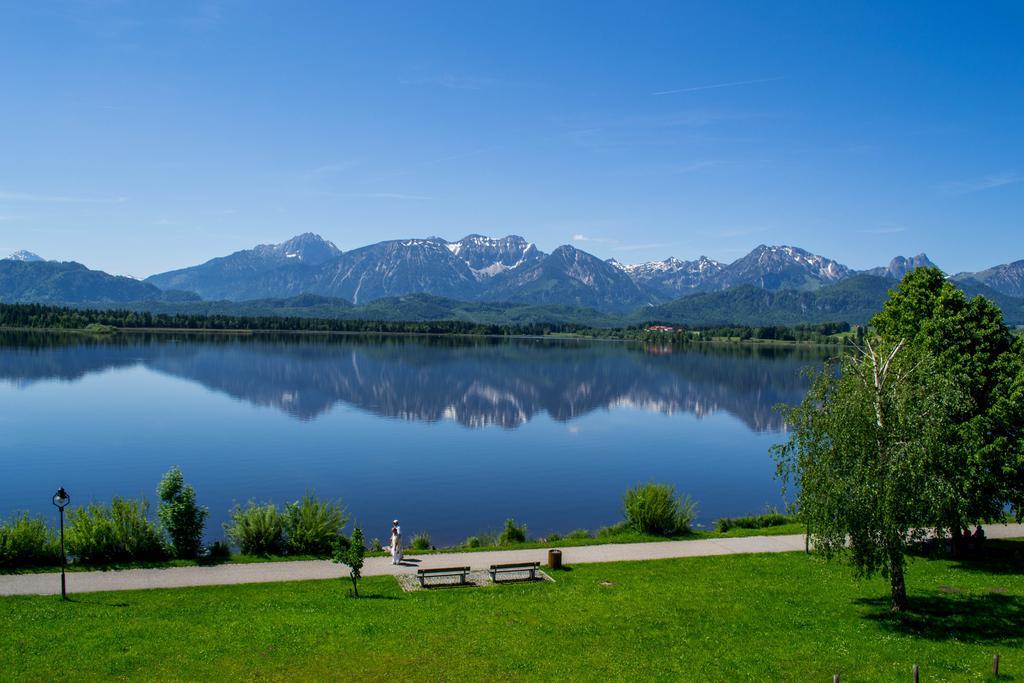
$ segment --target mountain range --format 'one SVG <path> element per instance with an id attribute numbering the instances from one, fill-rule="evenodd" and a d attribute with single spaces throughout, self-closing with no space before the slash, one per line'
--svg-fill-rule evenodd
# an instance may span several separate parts
<path id="1" fill-rule="evenodd" d="M 261 245 L 189 267 L 150 276 L 142 281 L 91 270 L 76 262 L 50 262 L 24 250 L 0 261 L 0 301 L 84 304 L 132 304 L 137 308 L 187 310 L 232 310 L 251 308 L 258 299 L 260 308 L 332 310 L 341 318 L 363 313 L 394 319 L 383 308 L 388 301 L 401 310 L 426 308 L 435 312 L 486 310 L 493 315 L 495 303 L 532 307 L 531 315 L 559 315 L 590 309 L 602 318 L 671 320 L 693 324 L 786 324 L 830 320 L 864 321 L 881 306 L 891 285 L 916 267 L 935 266 L 925 254 L 893 258 L 888 265 L 861 272 L 794 246 L 760 246 L 729 264 L 703 256 L 690 262 L 674 258 L 631 265 L 603 259 L 566 244 L 547 254 L 517 234 L 499 238 L 473 234 L 453 242 L 438 237 L 384 241 L 345 252 L 316 234 L 305 233 L 279 244 Z M 1024 259 L 975 273 L 958 273 L 950 278 L 968 293 L 987 295 L 1002 306 L 1013 323 L 1024 306 Z"/>
<path id="2" fill-rule="evenodd" d="M 646 305 L 663 303 L 696 292 L 719 291 L 746 284 L 769 290 L 788 289 L 810 291 L 856 274 L 838 262 L 789 246 L 761 246 L 729 265 L 702 256 L 695 261 L 668 260 L 627 266 L 612 259 L 606 261 L 567 244 L 547 255 L 516 234 L 497 239 L 474 234 L 454 242 L 436 238 L 385 241 L 343 253 L 318 236 L 306 233 L 280 245 L 264 245 L 192 267 L 151 276 L 146 281 L 162 289 L 192 290 L 205 299 L 243 299 L 289 297 L 304 293 L 340 298 L 359 304 L 385 297 L 423 293 L 469 301 L 497 301 L 584 306 L 604 311 L 624 312 Z"/>

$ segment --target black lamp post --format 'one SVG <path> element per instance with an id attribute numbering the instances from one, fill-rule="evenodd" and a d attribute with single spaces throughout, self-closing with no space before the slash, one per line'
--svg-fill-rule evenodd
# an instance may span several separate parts
<path id="1" fill-rule="evenodd" d="M 62 559 L 61 574 L 61 590 L 62 600 L 67 600 L 66 589 L 65 569 L 66 565 L 66 557 L 64 541 L 64 510 L 70 501 L 70 496 L 62 486 L 54 495 L 52 499 L 53 504 L 59 509 L 60 513 L 61 558 Z"/>

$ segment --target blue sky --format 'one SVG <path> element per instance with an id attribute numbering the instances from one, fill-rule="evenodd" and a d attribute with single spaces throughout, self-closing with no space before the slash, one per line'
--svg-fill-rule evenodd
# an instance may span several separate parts
<path id="1" fill-rule="evenodd" d="M 387 238 L 519 233 L 548 250 L 565 243 L 626 262 L 705 255 L 729 262 L 758 244 L 795 244 L 861 269 L 925 250 L 946 271 L 974 270 L 1024 257 L 1024 4 L 1018 2 L 694 3 L 509 2 L 481 3 L 128 2 L 81 0 L 75 2 L 3 3 L 0 12 L 0 253 L 21 249 L 140 277 L 311 230 L 347 249 Z"/>

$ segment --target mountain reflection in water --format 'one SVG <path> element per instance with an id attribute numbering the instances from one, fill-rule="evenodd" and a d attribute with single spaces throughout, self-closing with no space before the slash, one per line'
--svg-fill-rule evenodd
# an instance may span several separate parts
<path id="1" fill-rule="evenodd" d="M 730 345 L 705 345 L 680 348 L 611 342 L 455 337 L 339 335 L 123 334 L 104 339 L 85 336 L 10 332 L 0 334 L 0 380 L 22 386 L 38 382 L 73 381 L 105 370 L 138 366 L 193 382 L 251 404 L 272 407 L 300 420 L 312 420 L 342 403 L 381 417 L 430 422 L 449 419 L 472 429 L 494 425 L 513 430 L 541 413 L 563 422 L 596 410 L 630 407 L 669 415 L 684 412 L 702 416 L 725 410 L 754 431 L 780 431 L 784 425 L 775 405 L 799 402 L 807 385 L 799 370 L 822 362 L 825 353 L 819 349 Z"/>

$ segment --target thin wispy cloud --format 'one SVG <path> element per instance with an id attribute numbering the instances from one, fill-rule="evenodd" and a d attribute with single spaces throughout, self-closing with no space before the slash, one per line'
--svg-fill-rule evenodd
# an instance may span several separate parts
<path id="1" fill-rule="evenodd" d="M 588 236 L 582 233 L 576 233 L 572 235 L 572 241 L 582 243 L 588 242 L 598 244 L 617 244 L 619 241 L 608 238 L 594 237 Z"/>
<path id="2" fill-rule="evenodd" d="M 700 236 L 713 237 L 731 239 L 747 237 L 768 231 L 768 227 L 762 226 L 745 227 L 723 228 L 711 230 L 703 230 L 693 233 Z"/>
<path id="3" fill-rule="evenodd" d="M 785 77 L 776 77 L 746 80 L 704 85 L 660 91 L 651 94 L 657 96 L 695 92 L 714 89 L 726 88 L 770 82 L 781 80 Z"/>
<path id="4" fill-rule="evenodd" d="M 576 243 L 587 243 L 607 246 L 611 251 L 620 252 L 628 252 L 667 248 L 674 245 L 670 243 L 650 243 L 638 244 L 622 243 L 619 239 L 600 237 L 596 237 L 588 236 L 582 233 L 576 233 L 572 235 L 572 241 Z"/>
<path id="5" fill-rule="evenodd" d="M 356 165 L 356 161 L 344 161 L 327 163 L 314 167 L 303 172 L 299 176 L 300 180 L 306 182 L 313 182 L 348 170 L 352 168 Z"/>
<path id="6" fill-rule="evenodd" d="M 1007 171 L 960 181 L 952 181 L 942 184 L 941 189 L 950 194 L 964 194 L 987 190 L 991 189 L 1024 182 L 1024 175 L 1016 172 Z"/>
<path id="7" fill-rule="evenodd" d="M 433 197 L 423 195 L 388 192 L 378 192 L 374 193 L 368 193 L 351 196 L 373 199 L 411 200 L 412 201 L 425 201 L 432 200 Z"/>
<path id="8" fill-rule="evenodd" d="M 702 160 L 692 162 L 678 166 L 674 170 L 678 173 L 693 173 L 720 167 L 730 164 L 723 160 Z"/>
<path id="9" fill-rule="evenodd" d="M 640 251 L 644 250 L 663 249 L 674 246 L 674 243 L 649 243 L 645 244 L 620 244 L 613 247 L 613 251 L 624 252 Z"/>
<path id="10" fill-rule="evenodd" d="M 758 159 L 748 160 L 709 159 L 707 160 L 699 160 L 684 164 L 672 167 L 672 170 L 677 173 L 695 173 L 717 169 L 733 168 L 737 169 L 757 167 L 761 167 L 771 163 L 769 160 Z"/>
<path id="11" fill-rule="evenodd" d="M 186 27 L 199 32 L 209 31 L 218 27 L 224 17 L 224 8 L 223 3 L 213 0 L 209 0 L 199 3 L 193 14 L 187 17 L 184 23 Z"/>
<path id="12" fill-rule="evenodd" d="M 429 201 L 435 198 L 425 195 L 395 192 L 378 192 L 346 193 L 323 191 L 306 192 L 305 196 L 322 197 L 344 199 L 364 199 L 385 200 L 408 201 Z"/>
<path id="13" fill-rule="evenodd" d="M 431 76 L 417 79 L 411 79 L 400 81 L 404 85 L 430 85 L 452 90 L 480 90 L 497 82 L 493 79 L 489 78 L 458 75 L 446 72 L 435 76 Z"/>
<path id="14" fill-rule="evenodd" d="M 894 225 L 886 225 L 884 224 L 877 227 L 859 230 L 860 233 L 865 234 L 879 235 L 896 234 L 904 232 L 908 229 L 904 226 Z"/>
<path id="15" fill-rule="evenodd" d="M 421 169 L 427 168 L 448 162 L 477 156 L 499 150 L 504 148 L 508 145 L 492 145 L 471 150 L 461 153 L 452 154 L 421 162 L 415 163 L 405 168 L 399 169 L 390 173 L 365 180 L 368 184 L 396 178 L 414 173 Z"/>
<path id="16" fill-rule="evenodd" d="M 670 128 L 675 127 L 702 127 L 718 123 L 737 121 L 760 118 L 765 115 L 757 113 L 715 110 L 711 109 L 690 109 L 684 111 L 680 111 L 663 114 L 635 116 L 624 119 L 621 124 L 626 127 Z"/>
<path id="17" fill-rule="evenodd" d="M 55 195 L 0 191 L 0 201 L 17 202 L 50 203 L 120 204 L 127 202 L 127 197 L 102 198 L 94 197 L 87 197 L 67 195 Z"/>

